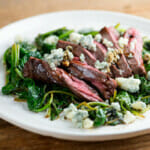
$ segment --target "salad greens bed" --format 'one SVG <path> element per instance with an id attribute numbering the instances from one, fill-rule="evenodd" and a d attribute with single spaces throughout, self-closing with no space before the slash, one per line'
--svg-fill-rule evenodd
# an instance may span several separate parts
<path id="1" fill-rule="evenodd" d="M 75 109 L 82 110 L 88 112 L 88 118 L 93 121 L 93 126 L 96 127 L 104 125 L 115 125 L 119 124 L 124 123 L 123 115 L 128 111 L 135 115 L 142 117 L 144 112 L 149 109 L 150 99 L 150 81 L 147 80 L 146 77 L 141 77 L 135 74 L 135 78 L 136 78 L 141 80 L 140 89 L 138 93 L 132 94 L 126 91 L 118 89 L 115 92 L 113 97 L 108 101 L 104 103 L 96 102 L 83 102 L 79 99 L 66 88 L 61 87 L 57 85 L 49 85 L 37 82 L 33 80 L 28 78 L 24 78 L 22 73 L 24 65 L 28 60 L 30 56 L 36 57 L 37 58 L 42 59 L 45 53 L 50 53 L 51 50 L 56 48 L 56 44 L 50 44 L 43 42 L 46 38 L 52 35 L 56 35 L 60 39 L 67 40 L 70 34 L 70 33 L 75 32 L 64 27 L 59 29 L 48 32 L 43 34 L 39 34 L 35 39 L 35 43 L 31 43 L 24 41 L 19 41 L 15 43 L 5 51 L 3 58 L 3 62 L 6 67 L 6 85 L 2 89 L 2 93 L 6 95 L 13 95 L 16 101 L 26 101 L 29 109 L 34 112 L 39 112 L 46 111 L 46 116 L 52 120 L 56 119 L 65 108 L 66 111 L 70 111 L 66 109 L 71 104 Z M 132 108 L 131 104 L 137 101 L 143 101 L 147 106 L 144 110 L 137 110 Z M 143 59 L 146 54 L 150 54 L 150 41 L 146 40 L 143 46 Z M 92 31 L 81 31 L 78 33 L 86 35 L 90 34 L 94 37 L 99 31 L 90 30 Z M 113 108 L 111 104 L 117 101 L 120 105 L 120 109 Z M 150 69 L 150 64 L 147 60 L 144 64 L 148 72 Z M 121 32 L 125 31 L 120 29 L 116 25 L 116 27 L 120 33 Z"/>

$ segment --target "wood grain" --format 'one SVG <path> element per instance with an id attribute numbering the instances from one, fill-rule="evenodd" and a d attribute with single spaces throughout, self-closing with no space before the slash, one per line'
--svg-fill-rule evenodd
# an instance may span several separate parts
<path id="1" fill-rule="evenodd" d="M 107 10 L 123 12 L 140 16 L 150 18 L 150 0 L 0 0 L 0 28 L 10 23 L 20 19 L 39 14 L 48 12 L 65 10 L 84 9 Z M 25 131 L 6 122 L 0 119 L 0 150 L 71 150 L 112 150 L 150 150 L 150 135 L 146 135 L 134 138 L 127 139 L 114 141 L 101 142 L 89 143 L 91 142 L 84 143 L 86 142 L 76 142 L 60 140 L 53 138 L 49 137 L 45 137 Z"/>

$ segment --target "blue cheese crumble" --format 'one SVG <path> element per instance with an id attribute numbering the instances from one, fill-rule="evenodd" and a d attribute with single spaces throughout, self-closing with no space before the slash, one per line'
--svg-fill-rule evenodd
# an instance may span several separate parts
<path id="1" fill-rule="evenodd" d="M 44 40 L 44 43 L 50 44 L 50 45 L 54 44 L 58 44 L 57 43 L 59 39 L 57 36 L 53 35 L 52 35 L 48 37 Z"/>
<path id="2" fill-rule="evenodd" d="M 92 36 L 93 35 L 89 35 L 81 37 L 80 43 L 82 47 L 83 46 L 85 48 L 89 50 L 96 51 L 96 43 L 95 45 L 94 40 Z"/>
<path id="3" fill-rule="evenodd" d="M 137 40 L 135 38 L 130 44 L 130 50 L 134 50 L 135 48 L 135 44 L 136 46 Z"/>
<path id="4" fill-rule="evenodd" d="M 79 44 L 83 47 L 87 49 L 92 51 L 96 51 L 96 43 L 95 45 L 94 40 L 92 36 L 93 35 L 89 35 L 85 36 L 81 34 L 74 32 L 72 33 L 71 33 L 69 37 L 69 41 L 75 44 Z"/>
<path id="5" fill-rule="evenodd" d="M 108 48 L 109 47 L 113 47 L 113 43 L 105 38 L 104 37 L 103 44 Z"/>
<path id="6" fill-rule="evenodd" d="M 101 42 L 102 38 L 101 34 L 96 34 L 94 38 L 97 42 Z"/>
<path id="7" fill-rule="evenodd" d="M 77 109 L 75 105 L 71 103 L 72 104 L 68 105 L 70 106 L 64 109 L 63 114 L 67 119 L 72 120 L 73 117 L 77 111 Z"/>
<path id="8" fill-rule="evenodd" d="M 83 36 L 84 35 L 74 32 L 70 34 L 69 37 L 69 41 L 75 44 L 79 44 L 81 39 Z"/>
<path id="9" fill-rule="evenodd" d="M 134 122 L 136 118 L 130 111 L 126 111 L 125 116 L 124 114 L 124 119 L 123 119 L 126 124 L 128 124 Z"/>
<path id="10" fill-rule="evenodd" d="M 72 103 L 66 108 L 65 108 L 62 114 L 63 117 L 64 115 L 64 118 L 71 120 L 74 126 L 78 128 L 86 128 L 86 129 L 94 127 L 93 126 L 94 122 L 89 118 L 87 117 L 89 116 L 88 111 L 84 110 L 77 109 L 77 107 L 73 104 Z"/>
<path id="11" fill-rule="evenodd" d="M 72 119 L 72 122 L 74 125 L 75 126 L 78 128 L 83 128 L 83 120 L 87 118 L 88 116 L 88 112 L 84 110 L 78 110 L 75 114 Z"/>
<path id="12" fill-rule="evenodd" d="M 120 111 L 121 110 L 119 102 L 113 102 L 112 101 L 111 106 L 117 110 L 118 111 Z"/>
<path id="13" fill-rule="evenodd" d="M 113 48 L 108 47 L 108 49 L 107 47 L 108 52 L 114 52 L 116 50 Z"/>
<path id="14" fill-rule="evenodd" d="M 134 109 L 144 111 L 142 110 L 146 109 L 146 104 L 144 102 L 140 101 L 137 101 L 132 104 L 131 105 L 132 108 Z"/>
<path id="15" fill-rule="evenodd" d="M 69 58 L 69 60 L 72 60 L 74 57 L 73 53 L 69 51 L 67 51 L 67 54 Z"/>
<path id="16" fill-rule="evenodd" d="M 94 123 L 90 118 L 86 118 L 83 122 L 83 128 L 88 129 L 93 127 Z"/>
<path id="17" fill-rule="evenodd" d="M 128 39 L 126 38 L 120 37 L 118 41 L 120 47 L 123 48 L 128 44 Z"/>
<path id="18" fill-rule="evenodd" d="M 85 62 L 85 57 L 83 53 L 81 53 L 80 57 L 80 61 L 83 62 Z"/>
<path id="19" fill-rule="evenodd" d="M 124 70 L 119 69 L 120 76 L 121 75 L 124 73 Z"/>
<path id="20" fill-rule="evenodd" d="M 105 61 L 101 62 L 98 60 L 95 62 L 95 68 L 96 68 L 102 71 L 103 72 L 107 72 L 107 68 L 109 67 L 109 64 L 106 62 Z"/>
<path id="21" fill-rule="evenodd" d="M 57 66 L 59 66 L 63 60 L 64 54 L 64 52 L 62 48 L 57 48 L 59 49 L 55 49 L 51 51 L 51 54 L 46 54 L 44 55 L 44 59 L 47 63 L 48 61 L 48 63 L 53 71 L 54 70 L 55 70 Z"/>
<path id="22" fill-rule="evenodd" d="M 127 78 L 120 77 L 116 78 L 117 83 L 121 89 L 125 90 L 129 92 L 134 93 L 138 92 L 140 87 L 141 81 L 138 79 L 134 79 L 133 77 Z"/>

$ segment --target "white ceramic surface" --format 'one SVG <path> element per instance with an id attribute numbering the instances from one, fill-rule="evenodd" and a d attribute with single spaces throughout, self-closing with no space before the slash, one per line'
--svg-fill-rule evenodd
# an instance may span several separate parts
<path id="1" fill-rule="evenodd" d="M 127 125 L 122 125 L 102 127 L 94 129 L 80 129 L 74 128 L 70 122 L 66 121 L 57 120 L 52 122 L 48 119 L 44 118 L 44 113 L 35 113 L 28 111 L 26 103 L 19 103 L 14 101 L 12 97 L 8 96 L 5 96 L 0 93 L 0 117 L 5 120 L 15 125 L 30 131 L 43 135 L 47 136 L 51 136 L 63 139 L 83 141 L 98 141 L 119 139 L 124 138 L 131 137 L 144 134 L 150 132 L 150 112 L 145 112 L 145 119 L 137 119 L 134 123 Z M 150 20 L 145 19 L 129 15 L 118 13 L 102 11 L 67 11 L 65 12 L 61 12 L 45 14 L 33 17 L 16 22 L 9 25 L 1 29 L 0 30 L 0 90 L 4 83 L 5 75 L 4 68 L 2 64 L 2 56 L 4 52 L 14 41 L 16 36 L 19 35 L 28 40 L 33 40 L 34 37 L 39 33 L 51 30 L 60 27 L 65 26 L 69 28 L 82 29 L 80 28 L 89 27 L 99 29 L 105 25 L 114 25 L 119 22 L 125 27 L 135 27 L 144 35 L 150 35 Z"/>

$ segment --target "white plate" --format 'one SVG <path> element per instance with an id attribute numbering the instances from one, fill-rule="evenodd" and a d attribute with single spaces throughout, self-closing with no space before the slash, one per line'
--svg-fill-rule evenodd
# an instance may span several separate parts
<path id="1" fill-rule="evenodd" d="M 131 137 L 144 134 L 150 132 L 150 112 L 145 112 L 145 119 L 137 119 L 134 123 L 127 125 L 122 125 L 102 127 L 94 129 L 80 129 L 74 128 L 70 122 L 66 121 L 57 120 L 52 122 L 48 119 L 44 118 L 44 113 L 35 113 L 28 111 L 26 103 L 22 103 L 14 102 L 12 97 L 8 96 L 4 96 L 0 93 L 0 117 L 5 120 L 13 124 L 32 132 L 38 133 L 42 135 L 51 136 L 63 139 L 83 141 L 98 141 L 118 139 L 124 138 Z M 77 29 L 87 27 L 91 27 L 99 29 L 105 25 L 114 25 L 119 22 L 126 27 L 134 27 L 138 29 L 143 35 L 150 35 L 150 21 L 146 19 L 124 14 L 111 12 L 101 11 L 67 11 L 65 12 L 51 13 L 37 16 L 33 17 L 13 23 L 5 27 L 0 30 L 0 56 L 1 60 L 0 65 L 0 89 L 4 84 L 5 74 L 4 69 L 2 63 L 2 56 L 4 52 L 14 41 L 16 36 L 20 35 L 26 39 L 32 40 L 39 33 L 44 32 L 64 26 Z"/>

